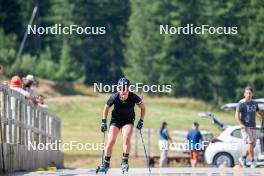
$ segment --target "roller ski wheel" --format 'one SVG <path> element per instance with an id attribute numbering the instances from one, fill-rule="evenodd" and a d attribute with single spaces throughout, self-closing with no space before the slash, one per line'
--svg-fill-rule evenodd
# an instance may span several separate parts
<path id="1" fill-rule="evenodd" d="M 105 173 L 106 174 L 109 168 L 108 166 L 107 168 L 107 166 L 103 164 L 99 166 L 98 167 L 96 170 L 96 174 L 99 173 Z"/>
<path id="2" fill-rule="evenodd" d="M 122 172 L 123 174 L 128 173 L 129 167 L 129 166 L 127 162 L 122 162 L 121 166 L 122 170 Z"/>

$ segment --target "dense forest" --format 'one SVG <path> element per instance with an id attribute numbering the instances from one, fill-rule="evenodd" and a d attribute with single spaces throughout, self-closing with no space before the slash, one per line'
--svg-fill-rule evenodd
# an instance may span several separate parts
<path id="1" fill-rule="evenodd" d="M 43 1 L 37 0 L 0 0 L 0 65 L 4 68 L 6 77 L 16 74 L 24 75 L 30 73 L 42 78 L 56 81 L 81 82 L 90 85 L 94 83 L 115 83 L 119 77 L 126 76 L 134 82 L 141 82 L 145 84 L 171 84 L 173 92 L 170 94 L 176 97 L 191 97 L 219 103 L 226 101 L 238 100 L 242 95 L 243 88 L 249 84 L 254 88 L 256 98 L 264 95 L 264 0 L 225 0 L 217 1 L 209 0 L 191 1 L 177 0 L 48 0 Z M 39 35 L 28 35 L 21 57 L 16 57 L 20 45 L 27 27 L 32 11 L 36 5 L 38 10 L 33 23 L 38 26 L 52 26 L 57 23 L 65 26 L 73 24 L 84 26 L 106 26 L 106 35 Z M 234 35 L 205 34 L 201 35 L 194 34 L 184 35 L 160 35 L 160 25 L 179 26 L 184 26 L 188 24 L 199 26 L 206 24 L 212 26 L 238 27 L 238 33 Z"/>

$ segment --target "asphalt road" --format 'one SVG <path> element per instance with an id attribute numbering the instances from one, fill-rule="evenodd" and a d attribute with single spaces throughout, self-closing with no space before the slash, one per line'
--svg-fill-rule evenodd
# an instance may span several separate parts
<path id="1" fill-rule="evenodd" d="M 170 176 L 174 175 L 177 176 L 259 176 L 264 175 L 264 168 L 260 168 L 252 169 L 249 168 L 245 169 L 240 168 L 236 169 L 230 168 L 224 168 L 220 169 L 214 168 L 161 168 L 163 169 L 157 168 L 152 168 L 151 170 L 151 174 L 148 173 L 148 169 L 142 168 L 131 168 L 127 174 L 124 175 L 139 176 L 149 175 Z M 63 169 L 61 170 L 53 171 L 49 171 L 27 172 L 20 172 L 13 175 L 19 175 L 34 176 L 72 176 L 76 175 L 79 176 L 92 175 L 96 175 L 95 173 L 95 169 Z M 111 168 L 106 175 L 111 176 L 114 176 L 123 175 L 120 168 Z M 105 175 L 104 173 L 101 173 L 97 175 Z"/>

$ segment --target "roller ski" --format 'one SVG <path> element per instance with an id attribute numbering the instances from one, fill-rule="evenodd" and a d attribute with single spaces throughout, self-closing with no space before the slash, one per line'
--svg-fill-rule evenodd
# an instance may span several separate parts
<path id="1" fill-rule="evenodd" d="M 99 166 L 98 167 L 96 170 L 96 174 L 99 173 L 105 173 L 106 174 L 109 168 L 109 167 L 104 164 L 103 164 Z"/>
<path id="2" fill-rule="evenodd" d="M 129 168 L 128 161 L 122 161 L 121 165 L 122 173 L 123 174 L 128 173 Z"/>
<path id="3" fill-rule="evenodd" d="M 102 153 L 102 158 L 101 165 L 97 167 L 99 168 L 96 169 L 96 174 L 99 173 L 104 173 L 106 174 L 109 168 L 109 162 L 108 164 L 105 160 L 104 162 L 104 147 Z M 103 144 L 105 144 L 105 132 L 107 127 L 103 126 L 102 125 L 102 129 L 101 129 L 103 133 Z"/>

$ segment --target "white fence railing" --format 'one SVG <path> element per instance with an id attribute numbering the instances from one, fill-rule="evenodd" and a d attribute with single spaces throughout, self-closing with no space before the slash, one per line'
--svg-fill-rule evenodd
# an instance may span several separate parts
<path id="1" fill-rule="evenodd" d="M 21 170 L 31 170 L 39 168 L 46 168 L 51 165 L 57 165 L 57 167 L 63 167 L 63 153 L 58 150 L 29 150 L 28 146 L 33 144 L 37 147 L 39 143 L 45 146 L 48 143 L 59 141 L 61 138 L 61 120 L 57 117 L 46 110 L 28 101 L 24 96 L 2 84 L 0 84 L 0 145 L 0 172 L 11 172 Z"/>
<path id="2" fill-rule="evenodd" d="M 172 130 L 169 132 L 170 134 L 174 145 L 171 144 L 169 148 L 168 155 L 169 159 L 173 161 L 184 161 L 189 160 L 189 151 L 187 145 L 187 135 L 188 131 L 182 130 Z M 160 152 L 159 145 L 159 130 L 150 129 L 146 128 L 142 128 L 142 133 L 146 147 L 147 153 L 150 159 L 149 161 L 151 166 L 154 166 L 157 161 L 159 160 L 161 151 Z M 139 130 L 135 129 L 132 137 L 132 141 L 131 154 L 136 157 L 143 157 L 145 156 L 142 142 L 141 142 Z M 209 142 L 213 137 L 212 133 L 208 131 L 201 131 L 201 132 L 203 136 L 203 143 Z M 202 161 L 204 160 L 203 155 L 203 151 L 201 151 L 202 155 L 201 154 L 200 158 Z"/>

